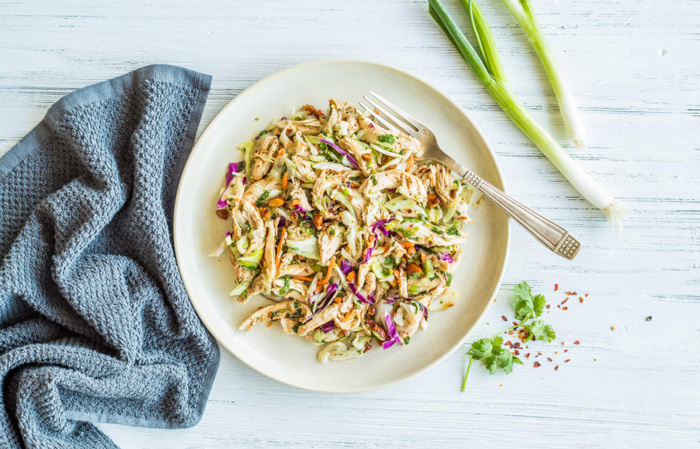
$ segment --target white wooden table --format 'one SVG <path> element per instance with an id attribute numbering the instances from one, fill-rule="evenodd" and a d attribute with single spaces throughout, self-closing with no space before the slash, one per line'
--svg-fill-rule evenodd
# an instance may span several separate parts
<path id="1" fill-rule="evenodd" d="M 547 316 L 560 335 L 556 345 L 542 345 L 541 368 L 534 369 L 531 361 L 510 375 L 489 375 L 482 367 L 473 367 L 467 394 L 459 393 L 467 345 L 432 369 L 388 390 L 352 396 L 330 396 L 291 389 L 261 376 L 225 352 L 202 423 L 187 430 L 138 429 L 106 424 L 99 426 L 123 448 L 318 447 L 543 447 L 700 447 L 700 353 L 696 346 L 700 331 L 700 1 L 631 0 L 533 0 L 544 29 L 582 109 L 589 134 L 589 152 L 570 152 L 597 178 L 635 211 L 622 232 L 609 228 L 602 215 L 590 208 L 499 110 L 427 14 L 427 1 L 304 1 L 208 2 L 131 0 L 122 2 L 0 0 L 0 155 L 7 151 L 40 120 L 47 108 L 65 93 L 151 63 L 172 63 L 215 76 L 202 127 L 237 93 L 262 77 L 292 64 L 319 58 L 359 58 L 391 64 L 429 80 L 456 98 L 478 121 L 498 153 L 510 192 L 571 230 L 585 245 L 573 263 L 551 256 L 521 229 L 514 228 L 510 260 L 499 298 L 473 337 L 489 336 L 503 326 L 501 315 L 508 315 L 511 285 L 525 279 L 557 305 L 567 290 L 590 294 L 583 303 L 572 298 L 567 311 L 553 307 Z M 516 92 L 562 143 L 566 141 L 555 103 L 541 69 L 523 35 L 499 0 L 482 0 Z M 455 0 L 448 0 L 448 6 L 467 24 Z"/>

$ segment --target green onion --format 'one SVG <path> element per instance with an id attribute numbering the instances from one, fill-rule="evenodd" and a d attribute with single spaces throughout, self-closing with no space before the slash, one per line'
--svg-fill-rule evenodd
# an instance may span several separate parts
<path id="1" fill-rule="evenodd" d="M 470 18 L 483 56 L 483 60 L 450 17 L 439 0 L 429 0 L 429 10 L 431 15 L 446 34 L 469 66 L 509 118 L 513 121 L 567 179 L 576 190 L 593 205 L 604 212 L 612 224 L 618 224 L 627 212 L 625 206 L 613 197 L 580 167 L 542 127 L 527 110 L 514 93 L 504 75 L 499 55 L 489 26 L 475 1 L 468 0 Z"/>
<path id="2" fill-rule="evenodd" d="M 579 149 L 585 149 L 585 130 L 574 98 L 563 79 L 551 49 L 544 36 L 534 13 L 530 0 L 502 0 L 528 38 L 544 68 L 557 100 L 562 118 L 570 138 Z M 461 0 L 464 6 L 466 0 Z"/>

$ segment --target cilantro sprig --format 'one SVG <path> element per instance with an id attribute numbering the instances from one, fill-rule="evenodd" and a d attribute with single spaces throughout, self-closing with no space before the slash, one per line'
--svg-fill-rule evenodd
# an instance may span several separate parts
<path id="1" fill-rule="evenodd" d="M 469 361 L 461 389 L 464 393 L 467 380 L 473 361 L 481 361 L 492 375 L 501 370 L 506 374 L 512 373 L 514 364 L 523 364 L 521 360 L 507 348 L 503 344 L 502 334 L 511 330 L 521 328 L 526 334 L 523 343 L 533 340 L 551 342 L 556 338 L 556 334 L 552 326 L 538 319 L 544 312 L 546 304 L 546 298 L 540 294 L 533 296 L 528 282 L 524 281 L 513 288 L 514 299 L 512 303 L 516 319 L 521 321 L 489 338 L 484 338 L 474 341 L 467 353 Z"/>

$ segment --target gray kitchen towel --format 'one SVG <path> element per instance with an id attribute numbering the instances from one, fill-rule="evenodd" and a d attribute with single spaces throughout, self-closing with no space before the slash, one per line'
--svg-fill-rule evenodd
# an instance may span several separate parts
<path id="1" fill-rule="evenodd" d="M 180 173 L 192 147 L 212 77 L 176 67 L 156 64 L 69 94 L 53 105 L 38 126 L 0 160 L 0 430 L 0 448 L 112 448 L 117 446 L 90 422 L 106 422 L 149 427 L 178 428 L 193 426 L 201 418 L 219 361 L 218 347 L 192 309 L 177 268 L 171 237 L 173 201 Z"/>

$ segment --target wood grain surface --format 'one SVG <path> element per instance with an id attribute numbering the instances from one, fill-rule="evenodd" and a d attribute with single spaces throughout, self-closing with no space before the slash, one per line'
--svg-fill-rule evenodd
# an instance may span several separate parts
<path id="1" fill-rule="evenodd" d="M 209 1 L 205 2 L 130 0 L 121 2 L 0 0 L 0 155 L 5 153 L 40 120 L 50 105 L 73 90 L 151 63 L 177 64 L 215 76 L 202 127 L 233 97 L 260 78 L 295 63 L 324 58 L 357 58 L 393 65 L 434 83 L 454 97 L 476 119 L 497 151 L 510 193 L 566 227 L 585 244 L 573 263 L 551 255 L 521 229 L 514 228 L 510 259 L 503 286 L 475 338 L 489 336 L 503 326 L 502 315 L 511 318 L 509 299 L 512 286 L 524 279 L 556 305 L 565 299 L 567 290 L 579 293 L 562 310 L 553 306 L 546 318 L 558 330 L 557 344 L 531 346 L 542 366 L 534 369 L 531 359 L 511 375 L 490 375 L 482 367 L 473 367 L 467 393 L 459 393 L 467 345 L 428 371 L 388 390 L 349 396 L 331 396 L 295 390 L 265 378 L 225 352 L 204 417 L 196 427 L 183 430 L 138 429 L 105 424 L 99 426 L 123 448 L 208 448 L 337 447 L 341 448 L 486 447 L 700 447 L 700 358 L 695 343 L 700 336 L 700 25 L 700 2 L 635 0 L 532 0 L 543 28 L 580 105 L 589 135 L 589 151 L 577 152 L 567 141 L 555 102 L 543 72 L 525 38 L 499 0 L 480 0 L 491 24 L 513 87 L 523 101 L 583 166 L 634 211 L 622 231 L 609 228 L 602 214 L 592 209 L 502 113 L 427 14 L 427 1 Z M 456 0 L 444 0 L 465 31 L 469 26 Z M 589 293 L 582 304 L 576 297 Z"/>

